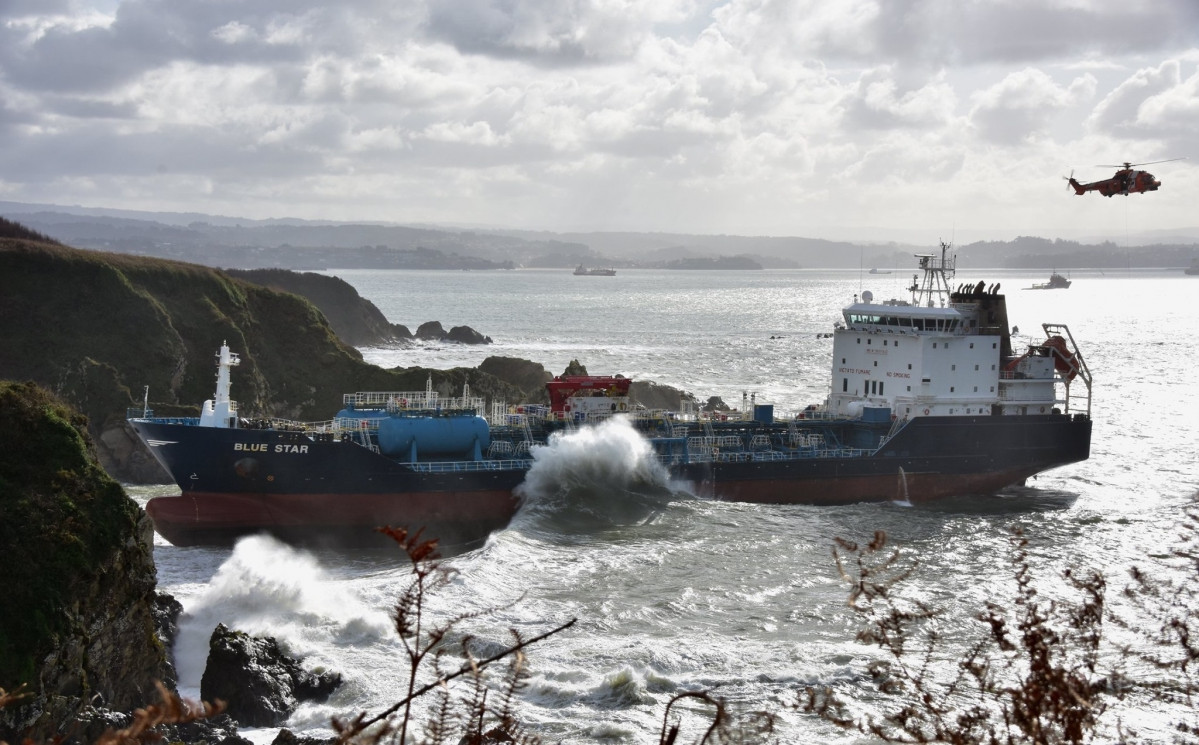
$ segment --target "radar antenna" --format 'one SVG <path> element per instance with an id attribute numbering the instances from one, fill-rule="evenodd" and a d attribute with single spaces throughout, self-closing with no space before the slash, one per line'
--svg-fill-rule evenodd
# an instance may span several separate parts
<path id="1" fill-rule="evenodd" d="M 924 273 L 923 277 L 914 273 L 912 284 L 908 289 L 912 294 L 912 305 L 920 306 L 937 307 L 939 298 L 939 307 L 944 307 L 951 292 L 949 283 L 955 273 L 956 255 L 949 255 L 951 244 L 940 240 L 941 255 L 939 259 L 935 254 L 916 254 L 920 268 Z"/>

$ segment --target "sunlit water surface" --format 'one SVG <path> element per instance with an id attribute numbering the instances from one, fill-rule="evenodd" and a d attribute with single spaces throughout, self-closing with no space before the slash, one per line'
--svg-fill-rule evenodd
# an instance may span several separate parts
<path id="1" fill-rule="evenodd" d="M 1194 279 L 1167 273 L 1074 273 L 1070 290 L 1024 291 L 1044 276 L 982 270 L 958 280 L 1001 282 L 1020 336 L 1041 336 L 1041 322 L 1068 323 L 1095 377 L 1093 457 L 997 495 L 917 508 L 895 504 L 818 507 L 732 504 L 691 499 L 654 472 L 627 427 L 608 427 L 542 453 L 515 521 L 478 550 L 448 559 L 454 581 L 430 600 L 434 620 L 498 608 L 461 624 L 487 651 L 499 649 L 511 627 L 528 637 L 577 617 L 577 626 L 529 650 L 530 682 L 519 709 L 530 729 L 550 742 L 656 743 L 666 702 L 681 691 L 705 690 L 745 707 L 771 709 L 779 715 L 780 742 L 862 742 L 791 707 L 805 686 L 830 684 L 868 710 L 887 703 L 871 693 L 864 666 L 874 653 L 853 640 L 858 627 L 830 554 L 834 536 L 865 540 L 877 529 L 920 562 L 909 593 L 943 609 L 948 658 L 962 651 L 981 627 L 971 619 L 987 600 L 1012 598 L 1009 546 L 1013 526 L 1029 536 L 1039 578 L 1050 595 L 1061 591 L 1060 572 L 1069 567 L 1095 568 L 1106 576 L 1114 600 L 1132 565 L 1148 566 L 1175 545 L 1181 510 L 1199 485 L 1199 432 L 1191 399 L 1199 350 Z M 824 399 L 832 341 L 817 337 L 839 319 L 839 309 L 867 288 L 878 298 L 901 297 L 911 276 L 801 271 L 720 273 L 621 270 L 616 277 L 575 277 L 564 271 L 461 272 L 337 271 L 395 323 L 467 325 L 493 338 L 485 348 L 442 344 L 363 348 L 365 359 L 383 366 L 474 367 L 490 354 L 535 360 L 557 374 L 576 358 L 594 374 L 619 374 L 671 385 L 738 406 L 745 394 L 787 412 Z M 394 552 L 300 551 L 259 536 L 230 549 L 176 548 L 158 539 L 159 584 L 186 607 L 176 654 L 184 691 L 197 696 L 208 636 L 216 622 L 275 637 L 309 665 L 341 670 L 346 682 L 326 704 L 301 706 L 287 726 L 316 735 L 328 734 L 330 716 L 386 709 L 405 685 L 406 663 L 387 614 L 408 577 L 403 557 Z M 1133 696 L 1107 719 L 1164 734 L 1174 713 L 1146 696 Z M 701 734 L 700 709 L 685 713 L 685 742 Z M 130 489 L 141 500 L 172 489 Z"/>

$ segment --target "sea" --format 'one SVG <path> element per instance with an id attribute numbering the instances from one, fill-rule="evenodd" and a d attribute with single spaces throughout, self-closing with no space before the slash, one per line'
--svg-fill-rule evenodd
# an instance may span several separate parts
<path id="1" fill-rule="evenodd" d="M 1044 337 L 1041 323 L 1066 324 L 1093 376 L 1091 457 L 987 497 L 965 497 L 917 506 L 908 501 L 828 507 L 737 504 L 702 499 L 646 472 L 646 450 L 629 427 L 610 426 L 570 435 L 539 454 L 514 521 L 480 546 L 442 558 L 450 580 L 426 597 L 425 624 L 452 624 L 451 643 L 469 637 L 476 657 L 502 650 L 515 633 L 527 639 L 576 619 L 573 626 L 526 649 L 527 676 L 515 708 L 527 731 L 548 743 L 657 743 L 672 699 L 686 692 L 706 692 L 738 716 L 766 710 L 776 718 L 771 743 L 868 743 L 875 739 L 822 721 L 795 706 L 808 687 L 832 687 L 862 720 L 886 711 L 895 701 L 874 689 L 867 667 L 881 652 L 856 640 L 863 621 L 848 604 L 849 588 L 832 556 L 835 538 L 866 543 L 879 530 L 913 570 L 896 591 L 937 610 L 938 643 L 928 668 L 944 677 L 986 630 L 977 617 L 990 602 L 1014 606 L 1013 530 L 1027 538 L 1034 585 L 1045 604 L 1077 601 L 1063 573 L 1094 571 L 1104 576 L 1112 611 L 1137 619 L 1138 607 L 1122 594 L 1135 566 L 1164 581 L 1195 582 L 1194 572 L 1170 563 L 1170 551 L 1186 546 L 1182 524 L 1199 487 L 1199 426 L 1194 401 L 1199 379 L 1199 280 L 1177 271 L 1070 271 L 1070 289 L 1032 290 L 1048 273 L 959 268 L 955 283 L 997 283 L 1006 295 L 1017 348 Z M 575 277 L 570 270 L 454 271 L 328 270 L 353 285 L 394 323 L 466 325 L 492 338 L 489 346 L 425 343 L 361 348 L 365 360 L 386 367 L 472 368 L 492 355 L 531 359 L 557 375 L 576 359 L 592 374 L 618 374 L 680 388 L 704 400 L 717 395 L 732 408 L 771 403 L 779 416 L 825 400 L 830 384 L 831 332 L 844 307 L 869 290 L 876 300 L 908 297 L 913 272 L 897 268 L 887 275 L 851 270 L 683 271 L 620 269 L 614 277 Z M 301 705 L 285 724 L 291 731 L 318 737 L 331 735 L 331 719 L 387 710 L 407 687 L 409 660 L 389 614 L 411 579 L 409 561 L 397 550 L 309 550 L 254 535 L 231 547 L 176 547 L 157 537 L 154 550 L 160 589 L 175 596 L 185 608 L 174 651 L 183 695 L 198 699 L 208 639 L 216 623 L 275 638 L 307 667 L 337 670 L 345 682 L 327 703 Z M 1117 726 L 1137 731 L 1145 741 L 1169 741 L 1172 724 L 1190 713 L 1147 690 L 1135 689 L 1104 712 L 1099 742 L 1120 742 Z M 712 707 L 688 696 L 669 709 L 669 722 L 681 725 L 680 743 L 698 742 L 711 720 Z M 1101 666 L 1117 664 L 1120 643 L 1147 649 L 1147 636 L 1108 625 Z M 172 487 L 130 487 L 136 500 L 178 492 Z M 271 742 L 277 727 L 246 731 L 255 742 Z M 1152 677 L 1152 670 L 1125 659 L 1126 672 Z"/>

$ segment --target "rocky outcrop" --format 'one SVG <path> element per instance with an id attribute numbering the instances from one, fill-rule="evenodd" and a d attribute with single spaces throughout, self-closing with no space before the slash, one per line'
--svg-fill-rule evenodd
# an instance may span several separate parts
<path id="1" fill-rule="evenodd" d="M 464 344 L 474 345 L 491 344 L 493 339 L 482 334 L 467 326 L 457 326 L 451 328 L 446 337 L 448 341 Z"/>
<path id="2" fill-rule="evenodd" d="M 419 325 L 415 333 L 415 338 L 423 340 L 438 341 L 445 340 L 447 333 L 440 321 L 429 321 Z"/>
<path id="3" fill-rule="evenodd" d="M 173 674 L 163 645 L 156 634 L 154 611 L 156 577 L 144 513 L 99 466 L 83 418 L 34 384 L 0 382 L 0 545 L 5 546 L 0 588 L 4 609 L 0 614 L 0 688 L 12 691 L 24 684 L 32 697 L 0 711 L 0 740 L 19 743 L 25 735 L 41 741 L 61 736 L 72 742 L 106 726 L 106 715 L 95 714 L 91 707 L 127 712 L 158 699 L 155 682 L 161 680 L 173 687 Z"/>
<path id="4" fill-rule="evenodd" d="M 721 397 L 717 396 L 711 396 L 708 400 L 702 407 L 702 411 L 709 412 L 726 412 L 730 411 L 730 407 L 725 403 Z"/>
<path id="5" fill-rule="evenodd" d="M 389 342 L 412 340 L 412 334 L 405 326 L 390 323 L 379 309 L 370 301 L 360 296 L 354 287 L 340 278 L 308 272 L 295 272 L 283 269 L 256 269 L 252 270 L 226 270 L 231 276 L 304 297 L 321 311 L 337 336 L 347 344 L 354 346 L 367 346 Z"/>
<path id="6" fill-rule="evenodd" d="M 298 736 L 290 730 L 282 727 L 270 745 L 337 745 L 338 741 L 336 737 L 322 738 L 316 738 L 308 736 Z"/>
<path id="7" fill-rule="evenodd" d="M 284 722 L 301 701 L 324 701 L 342 682 L 339 674 L 326 671 L 315 673 L 304 670 L 299 663 L 282 652 L 274 638 L 260 638 L 229 629 L 220 623 L 211 635 L 209 655 L 201 683 L 201 699 L 208 701 L 223 700 L 227 705 L 226 712 L 242 726 L 276 726 Z"/>
<path id="8" fill-rule="evenodd" d="M 489 356 L 480 363 L 478 370 L 519 388 L 525 393 L 523 401 L 530 402 L 544 402 L 549 400 L 545 390 L 545 385 L 553 377 L 541 364 L 518 358 L 498 356 Z"/>
<path id="9" fill-rule="evenodd" d="M 679 410 L 685 401 L 694 406 L 696 402 L 692 394 L 670 386 L 657 384 L 651 381 L 634 381 L 630 388 L 630 397 L 633 402 L 647 409 L 663 409 L 675 411 Z"/>
<path id="10" fill-rule="evenodd" d="M 467 326 L 454 327 L 447 333 L 440 321 L 428 321 L 420 325 L 415 333 L 415 338 L 426 341 L 451 341 L 468 344 L 492 344 L 490 337 L 486 337 Z"/>

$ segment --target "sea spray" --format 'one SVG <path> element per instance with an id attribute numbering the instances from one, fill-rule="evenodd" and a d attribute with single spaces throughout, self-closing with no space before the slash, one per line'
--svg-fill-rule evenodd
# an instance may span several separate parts
<path id="1" fill-rule="evenodd" d="M 217 623 L 255 635 L 275 637 L 288 654 L 300 658 L 327 653 L 331 647 L 371 644 L 393 636 L 386 612 L 368 607 L 344 585 L 328 576 L 312 554 L 288 546 L 264 535 L 242 538 L 200 594 L 185 606 L 174 650 L 181 691 L 198 692 L 208 653 L 209 638 Z M 337 666 L 334 660 L 317 659 L 317 663 Z"/>
<path id="2" fill-rule="evenodd" d="M 659 463 L 649 442 L 637 432 L 627 418 L 618 416 L 599 424 L 552 436 L 547 445 L 532 449 L 534 463 L 524 481 L 515 491 L 521 502 L 520 518 L 544 518 L 564 529 L 581 530 L 639 523 L 651 517 L 674 497 L 666 469 Z"/>

